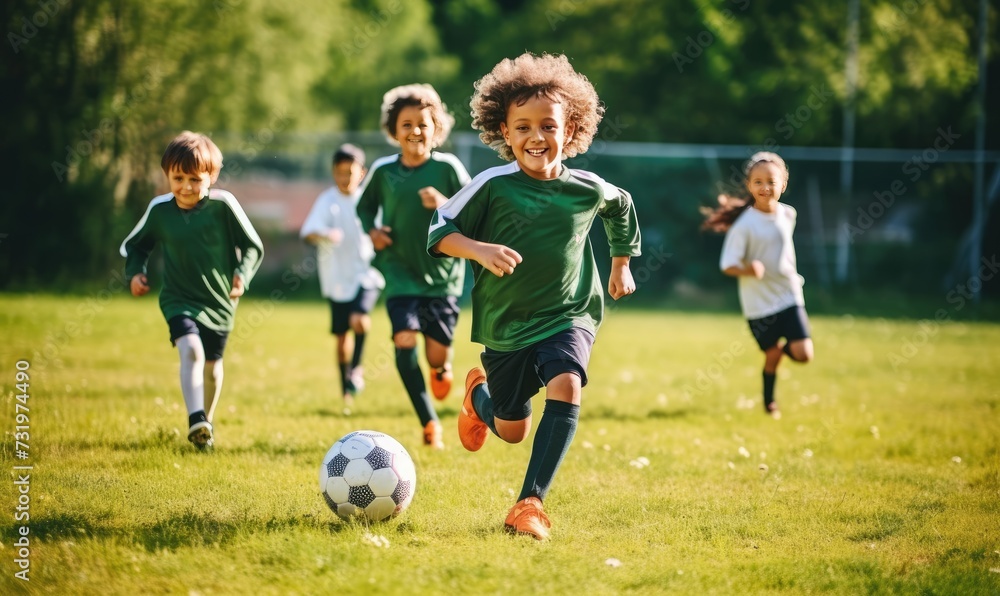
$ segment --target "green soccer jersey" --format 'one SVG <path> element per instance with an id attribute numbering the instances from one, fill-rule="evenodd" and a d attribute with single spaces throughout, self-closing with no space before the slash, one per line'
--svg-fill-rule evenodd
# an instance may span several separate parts
<path id="1" fill-rule="evenodd" d="M 207 198 L 203 198 L 193 209 L 185 210 L 178 206 L 172 194 L 161 195 L 151 201 L 144 215 L 122 244 L 120 252 L 126 258 L 125 275 L 129 280 L 136 274 L 145 273 L 148 259 L 153 248 L 159 244 L 164 258 L 163 286 L 159 297 L 160 307 L 166 320 L 184 314 L 213 330 L 227 333 L 233 329 L 236 301 L 229 298 L 234 274 L 240 274 L 247 288 L 261 261 L 264 246 L 246 215 L 232 194 L 223 190 L 211 189 Z"/>
<path id="2" fill-rule="evenodd" d="M 430 227 L 427 247 L 430 254 L 440 256 L 431 248 L 447 235 L 456 232 L 479 241 L 504 245 L 518 252 L 524 258 L 511 275 L 498 277 L 474 262 L 472 340 L 497 351 L 511 351 L 523 348 L 572 327 L 585 329 L 595 334 L 603 318 L 604 290 L 596 268 L 589 232 L 596 217 L 602 218 L 609 242 L 611 256 L 640 256 L 640 234 L 631 195 L 589 172 L 564 168 L 557 179 L 545 181 L 534 179 L 523 173 L 516 162 L 484 171 L 438 210 Z"/>
<path id="3" fill-rule="evenodd" d="M 372 230 L 380 213 L 381 225 L 391 228 L 392 245 L 377 253 L 374 264 L 384 275 L 386 282 L 385 297 L 390 298 L 400 296 L 420 296 L 425 297 L 460 296 L 463 290 L 464 264 L 461 259 L 449 258 L 436 259 L 429 256 L 426 249 L 427 231 L 434 211 L 423 206 L 419 194 L 420 189 L 430 185 L 449 198 L 471 180 L 466 170 L 456 157 L 448 153 L 432 152 L 430 159 L 415 169 L 402 165 L 399 154 L 376 159 L 362 184 L 357 213 L 365 231 Z"/>

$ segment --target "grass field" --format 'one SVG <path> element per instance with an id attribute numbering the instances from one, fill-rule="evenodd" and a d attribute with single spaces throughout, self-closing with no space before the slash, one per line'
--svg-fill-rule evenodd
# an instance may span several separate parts
<path id="1" fill-rule="evenodd" d="M 446 431 L 446 450 L 432 453 L 421 445 L 420 428 L 393 366 L 385 313 L 379 309 L 366 355 L 369 384 L 350 417 L 341 412 L 325 305 L 244 300 L 226 355 L 225 387 L 217 418 L 217 450 L 211 455 L 196 453 L 186 440 L 186 417 L 177 382 L 177 361 L 154 298 L 0 296 L 0 390 L 4 436 L 0 460 L 8 478 L 0 487 L 0 594 L 232 593 L 549 594 L 671 593 L 676 594 L 1000 594 L 1000 324 L 937 323 L 826 316 L 812 318 L 817 359 L 806 367 L 783 363 L 777 388 L 784 415 L 778 422 L 763 415 L 758 398 L 762 358 L 739 314 L 615 311 L 609 315 L 594 351 L 577 436 L 545 504 L 554 524 L 551 542 L 504 534 L 501 523 L 521 483 L 531 444 L 506 445 L 494 437 L 475 455 L 462 449 L 453 430 L 462 388 L 438 405 Z M 363 428 L 382 430 L 405 444 L 417 464 L 417 490 L 411 509 L 391 522 L 369 526 L 336 519 L 317 492 L 317 468 L 328 447 L 345 432 Z M 16 362 L 30 363 L 28 460 L 15 459 Z M 478 349 L 468 342 L 468 315 L 459 328 L 455 361 L 458 379 L 478 360 Z M 29 583 L 15 577 L 18 555 L 27 554 Z M 17 484 L 19 465 L 31 465 L 29 484 Z M 24 527 L 29 530 L 27 552 L 16 547 Z"/>

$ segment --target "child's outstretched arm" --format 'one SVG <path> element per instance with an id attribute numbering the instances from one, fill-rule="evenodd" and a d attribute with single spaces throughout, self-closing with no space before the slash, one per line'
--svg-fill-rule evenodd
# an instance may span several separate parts
<path id="1" fill-rule="evenodd" d="M 442 238 L 431 250 L 454 257 L 462 258 L 474 261 L 498 277 L 503 277 L 504 274 L 512 274 L 517 265 L 523 261 L 521 255 L 509 247 L 502 245 L 482 242 L 469 238 L 458 232 L 454 232 Z"/>
<path id="2" fill-rule="evenodd" d="M 616 300 L 624 296 L 632 294 L 636 289 L 635 283 L 631 273 L 629 264 L 630 256 L 617 256 L 612 258 L 612 267 L 608 287 L 609 293 L 612 298 Z"/>

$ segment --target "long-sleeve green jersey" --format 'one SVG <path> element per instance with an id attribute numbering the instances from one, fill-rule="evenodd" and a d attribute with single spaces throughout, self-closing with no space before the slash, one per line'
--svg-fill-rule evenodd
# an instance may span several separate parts
<path id="1" fill-rule="evenodd" d="M 572 327 L 583 328 L 595 334 L 603 319 L 604 291 L 594 259 L 589 233 L 595 219 L 602 217 L 612 256 L 640 256 L 640 231 L 630 194 L 589 172 L 564 168 L 557 179 L 542 181 L 528 176 L 514 163 L 485 170 L 437 211 L 429 230 L 427 249 L 431 255 L 441 255 L 433 248 L 443 237 L 456 232 L 479 241 L 507 246 L 520 254 L 523 260 L 510 275 L 498 277 L 473 261 L 474 284 L 472 292 L 472 340 L 499 351 L 511 351 L 523 348 Z"/>
<path id="2" fill-rule="evenodd" d="M 159 246 L 164 258 L 163 284 L 159 299 L 160 308 L 167 320 L 179 315 L 186 315 L 213 330 L 227 332 L 233 329 L 236 301 L 229 297 L 234 275 L 242 276 L 246 288 L 259 267 L 263 253 L 262 243 L 247 216 L 232 194 L 223 190 L 211 189 L 208 196 L 200 201 L 190 210 L 180 209 L 172 194 L 161 195 L 152 200 L 138 223 L 121 245 L 120 254 L 126 258 L 125 271 L 126 280 L 140 273 L 145 274 L 149 257 L 154 247 Z"/>
<path id="3" fill-rule="evenodd" d="M 403 165 L 398 154 L 375 160 L 360 189 L 361 197 L 357 206 L 357 213 L 365 232 L 376 227 L 376 220 L 381 216 L 381 225 L 391 228 L 392 245 L 378 252 L 373 263 L 384 275 L 386 282 L 385 297 L 390 298 L 400 296 L 438 297 L 445 296 L 460 296 L 463 290 L 464 264 L 461 259 L 449 258 L 436 259 L 428 256 L 426 248 L 427 230 L 435 211 L 424 207 L 418 191 L 427 186 L 435 188 L 446 197 L 450 197 L 468 183 L 471 177 L 455 155 L 433 151 L 428 161 L 414 169 Z"/>

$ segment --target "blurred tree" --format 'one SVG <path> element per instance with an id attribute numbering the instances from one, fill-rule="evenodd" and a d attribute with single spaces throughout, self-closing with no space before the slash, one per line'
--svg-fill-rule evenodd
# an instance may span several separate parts
<path id="1" fill-rule="evenodd" d="M 158 158 L 169 138 L 182 130 L 251 132 L 254 145 L 267 144 L 276 132 L 293 126 L 299 120 L 316 124 L 317 112 L 303 99 L 322 69 L 325 41 L 345 26 L 341 3 L 313 0 L 282 7 L 261 0 L 159 1 L 94 0 L 86 3 L 10 1 L 0 6 L 0 21 L 6 25 L 8 48 L 0 59 L 0 84 L 7 91 L 0 99 L 6 121 L 0 136 L 0 156 L 8 183 L 0 210 L 0 274 L 0 288 L 39 285 L 65 287 L 79 280 L 106 278 L 121 267 L 117 244 L 151 196 L 153 185 L 160 181 Z"/>
<path id="2" fill-rule="evenodd" d="M 457 88 L 456 79 L 460 62 L 458 58 L 445 55 L 441 48 L 436 28 L 431 21 L 429 5 L 422 0 L 372 0 L 353 2 L 354 9 L 349 18 L 351 24 L 345 35 L 331 38 L 326 47 L 328 63 L 327 69 L 317 80 L 312 91 L 313 100 L 325 109 L 340 112 L 347 130 L 378 130 L 382 95 L 393 86 L 412 83 L 428 83 L 435 87 L 451 112 L 455 112 L 455 101 L 449 91 Z M 470 89 L 464 97 L 471 95 Z"/>

